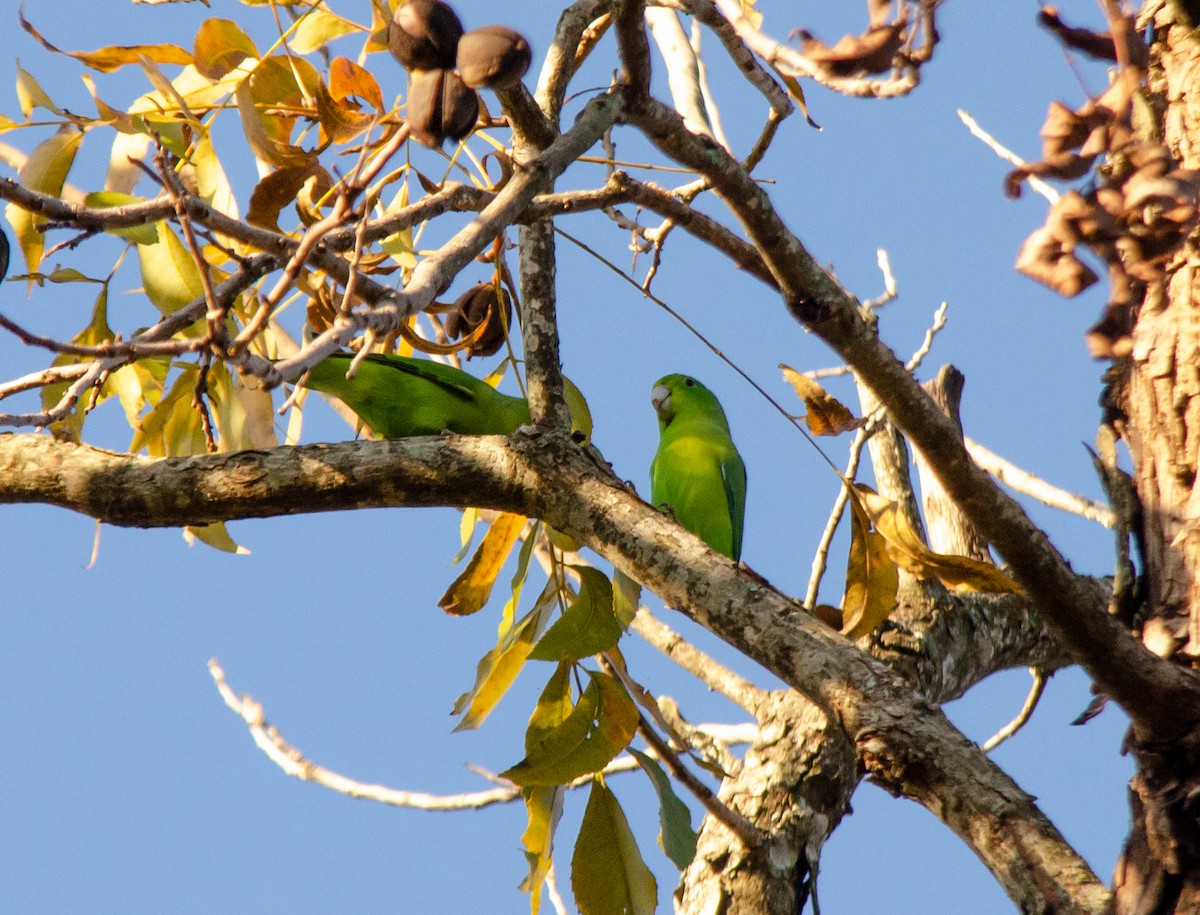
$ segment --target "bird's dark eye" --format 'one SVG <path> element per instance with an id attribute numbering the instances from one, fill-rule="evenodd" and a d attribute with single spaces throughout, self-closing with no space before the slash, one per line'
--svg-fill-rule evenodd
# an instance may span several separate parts
<path id="1" fill-rule="evenodd" d="M 694 379 L 690 378 L 685 378 L 684 382 L 685 386 L 692 387 L 695 383 Z"/>
<path id="2" fill-rule="evenodd" d="M 586 434 L 581 430 L 577 430 L 571 433 L 571 439 L 575 444 L 580 445 L 584 444 L 586 442 L 587 438 Z"/>

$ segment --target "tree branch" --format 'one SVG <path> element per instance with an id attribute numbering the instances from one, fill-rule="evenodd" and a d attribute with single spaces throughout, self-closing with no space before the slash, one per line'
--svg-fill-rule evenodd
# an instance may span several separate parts
<path id="1" fill-rule="evenodd" d="M 393 505 L 475 505 L 537 516 L 578 538 L 749 657 L 754 658 L 833 717 L 850 736 L 868 773 L 882 784 L 923 804 L 967 841 L 1018 904 L 1027 909 L 1100 912 L 1108 893 L 1025 793 L 900 678 L 811 617 L 753 573 L 708 549 L 700 540 L 638 498 L 568 438 L 524 427 L 510 438 L 453 436 L 309 446 L 168 459 L 123 456 L 42 436 L 0 435 L 0 502 L 46 502 L 122 525 L 165 526 L 338 509 Z"/>

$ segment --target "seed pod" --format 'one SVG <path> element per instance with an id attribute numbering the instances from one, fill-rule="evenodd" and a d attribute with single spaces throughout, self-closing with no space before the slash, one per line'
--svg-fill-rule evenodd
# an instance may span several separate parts
<path id="1" fill-rule="evenodd" d="M 478 117 L 478 98 L 475 92 L 465 86 L 456 72 L 448 70 L 413 71 L 407 106 L 407 116 L 412 136 L 424 145 L 433 148 L 440 147 L 447 138 L 457 141 L 469 135 L 474 128 Z"/>
<path id="2" fill-rule="evenodd" d="M 467 336 L 484 324 L 480 337 L 466 348 L 469 358 L 476 356 L 490 356 L 499 350 L 504 343 L 507 327 L 511 325 L 512 315 L 511 300 L 506 291 L 501 288 L 498 299 L 495 286 L 491 283 L 480 283 L 467 290 L 455 301 L 453 309 L 447 318 L 445 327 L 447 334 L 452 340 Z"/>
<path id="3" fill-rule="evenodd" d="M 388 48 L 403 66 L 411 71 L 454 68 L 457 44 L 463 33 L 463 26 L 453 9 L 441 0 L 410 0 L 396 9 L 388 30 Z"/>
<path id="4" fill-rule="evenodd" d="M 509 28 L 499 25 L 488 25 L 468 32 L 462 36 L 458 44 L 457 57 L 457 67 L 466 85 L 472 88 L 488 87 L 493 88 L 502 88 L 516 85 L 527 71 L 532 59 L 530 46 L 523 36 Z"/>

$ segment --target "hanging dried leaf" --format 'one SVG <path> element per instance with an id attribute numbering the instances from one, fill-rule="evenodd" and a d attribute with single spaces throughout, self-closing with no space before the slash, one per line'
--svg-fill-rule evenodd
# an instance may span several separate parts
<path id="1" fill-rule="evenodd" d="M 1020 251 L 1015 266 L 1019 272 L 1050 287 L 1065 297 L 1073 297 L 1098 281 L 1097 275 L 1074 255 L 1074 246 L 1065 244 L 1045 226 L 1036 230 L 1027 238 Z"/>
<path id="2" fill-rule="evenodd" d="M 858 500 L 851 498 L 851 539 L 847 568 L 841 627 L 841 634 L 853 641 L 874 631 L 888 618 L 897 605 L 897 594 L 899 583 L 899 572 L 896 562 L 891 559 L 886 539 L 879 532 L 870 530 L 870 521 Z"/>
<path id="3" fill-rule="evenodd" d="M 865 418 L 857 418 L 843 405 L 825 390 L 816 382 L 785 364 L 780 364 L 784 379 L 791 384 L 800 398 L 804 401 L 807 411 L 804 419 L 809 429 L 815 436 L 832 436 L 864 426 Z"/>
<path id="4" fill-rule="evenodd" d="M 528 519 L 511 513 L 502 513 L 496 517 L 472 559 L 439 600 L 439 606 L 448 613 L 460 616 L 469 615 L 478 611 L 486 604 L 498 575 Z"/>
<path id="5" fill-rule="evenodd" d="M 888 553 L 899 567 L 922 579 L 937 579 L 950 588 L 972 591 L 998 593 L 1020 593 L 1020 586 L 997 568 L 989 563 L 962 556 L 935 553 L 928 548 L 895 503 L 881 496 L 866 485 L 855 483 L 850 490 L 877 532 L 886 539 Z"/>

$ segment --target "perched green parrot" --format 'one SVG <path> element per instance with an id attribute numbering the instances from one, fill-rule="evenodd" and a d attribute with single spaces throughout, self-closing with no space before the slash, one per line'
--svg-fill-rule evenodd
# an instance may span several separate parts
<path id="1" fill-rule="evenodd" d="M 653 387 L 651 401 L 659 420 L 660 444 L 650 468 L 651 501 L 656 507 L 669 508 L 678 522 L 703 540 L 713 549 L 737 561 L 741 556 L 747 477 L 744 464 L 732 440 L 726 416 L 716 397 L 702 384 L 693 378 L 679 374 L 671 374 L 660 379 Z"/>
<path id="2" fill-rule="evenodd" d="M 509 434 L 532 419 L 526 400 L 501 393 L 483 381 L 463 371 L 431 360 L 371 353 L 359 365 L 353 379 L 345 376 L 354 354 L 340 351 L 327 357 L 311 369 L 304 386 L 337 397 L 350 407 L 379 437 L 392 438 L 433 435 L 446 431 L 462 434 Z M 578 389 L 564 378 L 565 396 L 571 413 L 573 439 L 582 444 L 590 440 L 591 420 L 587 405 Z"/>

